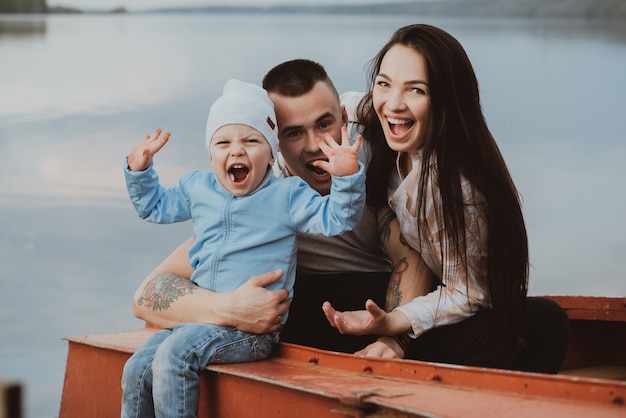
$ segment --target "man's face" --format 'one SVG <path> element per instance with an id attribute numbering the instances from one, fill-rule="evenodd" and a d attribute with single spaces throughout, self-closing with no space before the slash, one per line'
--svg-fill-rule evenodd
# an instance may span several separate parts
<path id="1" fill-rule="evenodd" d="M 290 174 L 300 177 L 321 194 L 326 195 L 330 192 L 331 182 L 330 174 L 312 165 L 313 160 L 327 160 L 315 140 L 316 136 L 322 138 L 323 133 L 328 133 L 339 143 L 341 139 L 341 128 L 347 120 L 347 116 L 331 88 L 325 82 L 318 82 L 310 92 L 298 97 L 286 97 L 270 91 L 269 96 L 274 104 L 278 126 L 279 148 Z"/>

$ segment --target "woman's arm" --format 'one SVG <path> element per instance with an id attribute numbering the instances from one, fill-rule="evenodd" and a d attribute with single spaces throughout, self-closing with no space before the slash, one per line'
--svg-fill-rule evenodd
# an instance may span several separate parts
<path id="1" fill-rule="evenodd" d="M 403 239 L 400 230 L 398 221 L 392 211 L 388 209 L 379 212 L 379 229 L 381 237 L 381 242 L 394 267 L 388 286 L 385 310 L 380 309 L 372 300 L 366 301 L 366 310 L 347 312 L 338 312 L 333 309 L 331 304 L 326 302 L 323 308 L 331 325 L 337 327 L 341 333 L 358 335 L 365 334 L 376 334 L 386 336 L 393 336 L 406 333 L 411 331 L 411 324 L 408 318 L 401 312 L 392 310 L 396 307 L 411 301 L 415 298 L 429 293 L 432 289 L 434 281 L 434 276 L 417 251 L 413 250 Z M 356 353 L 357 355 L 381 357 L 403 357 L 404 351 L 395 338 L 391 337 L 381 337 L 377 342 L 373 343 Z"/>
<path id="2" fill-rule="evenodd" d="M 394 267 L 388 286 L 385 311 L 390 324 L 377 333 L 382 336 L 375 342 L 358 351 L 356 355 L 371 357 L 396 358 L 403 358 L 405 354 L 405 349 L 408 342 L 406 334 L 411 331 L 411 324 L 407 317 L 399 311 L 393 311 L 396 307 L 407 303 L 419 296 L 427 295 L 432 289 L 434 282 L 434 275 L 423 260 L 419 252 L 410 247 L 408 243 L 403 239 L 397 218 L 390 208 L 385 208 L 378 213 L 381 242 Z"/>
<path id="3" fill-rule="evenodd" d="M 434 276 L 422 258 L 419 252 L 415 250 L 403 239 L 397 218 L 390 208 L 386 208 L 379 211 L 378 220 L 380 239 L 384 249 L 394 268 L 388 285 L 385 310 L 389 313 L 395 308 L 408 302 L 419 296 L 423 296 L 432 291 L 434 282 Z"/>
<path id="4" fill-rule="evenodd" d="M 464 239 L 460 255 L 451 241 L 451 233 L 439 233 L 443 221 L 438 214 L 436 202 L 442 198 L 432 190 L 427 197 L 427 204 L 425 215 L 427 225 L 424 229 L 422 239 L 428 239 L 433 247 L 432 255 L 440 265 L 441 283 L 436 290 L 406 303 L 396 309 L 405 314 L 411 323 L 413 336 L 418 336 L 436 327 L 458 323 L 474 315 L 478 310 L 490 307 L 489 290 L 485 282 L 487 261 L 487 229 L 484 199 L 475 191 L 467 180 L 463 179 L 462 185 L 464 205 L 465 230 L 458 232 Z"/>
<path id="5" fill-rule="evenodd" d="M 177 324 L 185 322 L 202 323 L 209 323 L 226 326 L 234 326 L 244 331 L 255 333 L 265 333 L 277 330 L 281 322 L 276 318 L 285 314 L 289 308 L 288 293 L 285 289 L 271 291 L 264 288 L 281 277 L 281 272 L 270 272 L 252 277 L 237 289 L 231 292 L 216 293 L 199 287 L 189 280 L 193 271 L 188 260 L 188 251 L 193 241 L 192 237 L 182 244 L 146 277 L 133 296 L 133 313 L 139 318 L 164 328 L 170 328 Z"/>

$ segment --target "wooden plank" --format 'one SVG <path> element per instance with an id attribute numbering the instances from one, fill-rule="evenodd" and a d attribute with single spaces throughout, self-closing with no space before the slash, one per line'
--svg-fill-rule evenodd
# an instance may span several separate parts
<path id="1" fill-rule="evenodd" d="M 572 397 L 553 397 L 548 394 L 533 396 L 523 393 L 492 390 L 480 390 L 461 385 L 447 384 L 440 381 L 424 381 L 376 376 L 349 372 L 317 366 L 287 361 L 279 357 L 259 364 L 247 363 L 213 366 L 208 369 L 216 373 L 215 380 L 218 386 L 221 375 L 229 375 L 241 382 L 245 381 L 257 391 L 265 391 L 268 386 L 285 388 L 285 392 L 272 400 L 274 404 L 294 402 L 303 394 L 309 397 L 316 396 L 337 402 L 337 407 L 350 408 L 367 416 L 368 411 L 376 416 L 386 416 L 385 414 L 405 414 L 412 417 L 432 416 L 455 417 L 554 417 L 558 416 L 579 417 L 617 417 L 626 415 L 626 409 L 619 403 L 600 403 L 580 401 Z M 248 404 L 254 404 L 245 391 L 237 391 L 237 402 L 221 405 L 224 411 L 233 411 Z M 325 415 L 308 415 L 304 410 L 299 416 L 334 416 L 329 413 Z M 552 382 L 565 379 L 552 376 Z M 257 385 L 251 384 L 250 380 L 258 381 Z M 246 409 L 239 409 L 240 414 Z"/>
<path id="2" fill-rule="evenodd" d="M 607 379 L 625 381 L 626 383 L 626 367 L 609 365 L 600 365 L 596 366 L 592 366 L 578 369 L 565 370 L 560 373 L 562 374 L 572 376 L 580 376 L 603 379 Z"/>
<path id="3" fill-rule="evenodd" d="M 22 391 L 20 383 L 14 382 L 0 381 L 0 418 L 22 418 Z"/>
<path id="4" fill-rule="evenodd" d="M 475 389 L 531 396 L 575 400 L 605 404 L 622 403 L 626 398 L 626 383 L 617 381 L 579 378 L 572 378 L 566 376 L 519 372 L 484 368 L 449 365 L 416 361 L 356 357 L 348 354 L 328 352 L 305 347 L 282 343 L 275 357 L 267 361 L 267 365 L 258 368 L 256 363 L 249 363 L 221 365 L 208 365 L 209 370 L 232 373 L 241 376 L 267 376 L 265 371 L 268 366 L 273 370 L 279 370 L 278 362 L 284 362 L 299 365 L 298 373 L 302 373 L 307 368 L 324 370 L 330 377 L 335 372 L 348 372 L 374 379 L 395 378 L 418 382 L 443 384 L 471 390 Z M 292 379 L 287 373 L 282 373 L 280 377 L 289 383 Z"/>
<path id="5" fill-rule="evenodd" d="M 573 296 L 543 296 L 557 302 L 566 312 L 570 319 L 601 320 L 610 321 L 615 321 L 626 322 L 626 297 L 619 297 L 615 298 L 603 297 Z"/>
<path id="6" fill-rule="evenodd" d="M 121 412 L 121 378 L 123 367 L 130 354 L 100 346 L 70 342 L 69 344 L 64 383 L 60 407 L 59 418 L 102 418 L 119 417 Z"/>

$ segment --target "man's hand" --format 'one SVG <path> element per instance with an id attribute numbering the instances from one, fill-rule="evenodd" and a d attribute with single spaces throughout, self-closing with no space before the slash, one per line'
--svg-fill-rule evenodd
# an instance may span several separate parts
<path id="1" fill-rule="evenodd" d="M 149 166 L 152 161 L 154 155 L 166 144 L 170 137 L 170 133 L 166 132 L 162 137 L 161 134 L 162 130 L 159 128 L 151 135 L 146 135 L 144 139 L 132 149 L 128 157 L 128 168 L 132 171 L 143 171 Z"/>
<path id="2" fill-rule="evenodd" d="M 287 289 L 268 290 L 264 287 L 277 281 L 282 275 L 281 269 L 252 277 L 238 288 L 229 293 L 229 302 L 223 305 L 227 311 L 223 313 L 228 324 L 246 332 L 260 334 L 277 331 L 285 314 L 289 308 L 288 293 Z"/>
<path id="3" fill-rule="evenodd" d="M 331 175 L 340 176 L 352 175 L 358 172 L 358 150 L 362 141 L 362 135 L 358 136 L 354 144 L 350 146 L 350 141 L 345 124 L 342 128 L 342 140 L 340 145 L 335 141 L 330 134 L 325 134 L 324 138 L 316 138 L 316 141 L 324 154 L 328 157 L 329 161 L 317 160 L 312 163 L 315 167 L 320 168 L 330 173 Z"/>

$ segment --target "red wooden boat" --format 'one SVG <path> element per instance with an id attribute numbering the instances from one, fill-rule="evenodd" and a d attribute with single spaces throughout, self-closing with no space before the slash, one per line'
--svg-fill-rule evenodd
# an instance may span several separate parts
<path id="1" fill-rule="evenodd" d="M 549 375 L 401 360 L 372 359 L 281 343 L 276 356 L 260 362 L 223 365 L 210 365 L 202 377 L 199 417 L 335 417 L 626 417 L 626 298 L 550 296 L 564 308 L 571 321 L 570 339 L 566 358 L 559 375 Z M 120 416 L 121 374 L 125 361 L 156 329 L 148 327 L 119 333 L 65 337 L 69 344 L 64 385 L 59 418 L 107 418 Z"/>

